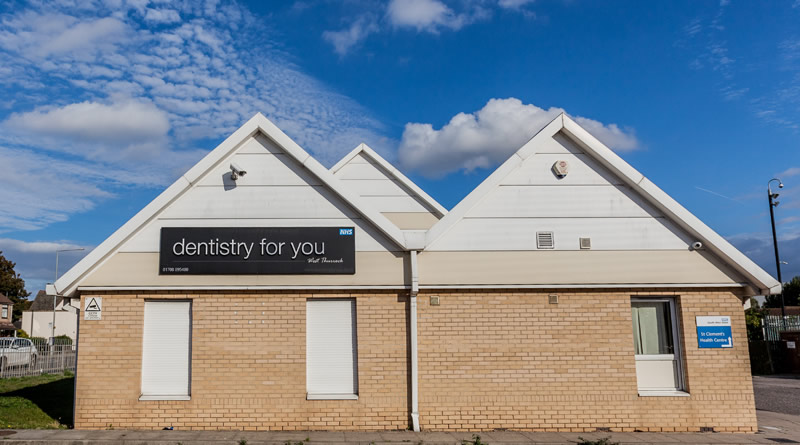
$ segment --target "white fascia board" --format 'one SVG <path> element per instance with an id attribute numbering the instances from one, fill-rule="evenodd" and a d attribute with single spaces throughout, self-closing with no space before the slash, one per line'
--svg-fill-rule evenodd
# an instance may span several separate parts
<path id="1" fill-rule="evenodd" d="M 780 283 L 741 252 L 639 172 L 615 153 L 569 117 L 564 115 L 564 130 L 575 142 L 579 143 L 590 156 L 614 173 L 635 191 L 645 198 L 649 203 L 661 211 L 680 227 L 699 239 L 707 249 L 719 257 L 734 269 L 756 285 L 760 293 L 769 294 L 779 294 L 782 287 Z"/>
<path id="2" fill-rule="evenodd" d="M 441 217 L 448 213 L 447 209 L 445 208 L 396 168 L 367 145 L 362 143 L 360 146 L 362 152 L 373 160 L 384 169 L 392 176 L 416 194 Z"/>
<path id="3" fill-rule="evenodd" d="M 249 120 L 205 156 L 196 164 L 187 171 L 183 176 L 190 184 L 194 184 L 215 166 L 230 154 L 236 148 L 252 136 L 257 132 L 262 121 L 267 119 L 262 115 L 258 113 Z"/>
<path id="4" fill-rule="evenodd" d="M 71 296 L 77 288 L 79 280 L 85 277 L 89 272 L 109 258 L 114 251 L 141 228 L 149 222 L 173 201 L 201 178 L 240 144 L 258 131 L 260 125 L 266 118 L 258 113 L 249 120 L 204 157 L 163 192 L 123 225 L 56 281 L 53 286 L 53 294 Z"/>
<path id="5" fill-rule="evenodd" d="M 508 175 L 519 167 L 526 158 L 534 154 L 540 141 L 547 138 L 552 138 L 563 126 L 562 119 L 563 112 L 544 127 L 518 150 L 513 154 L 479 185 L 463 199 L 448 213 L 428 230 L 426 237 L 425 248 L 429 247 L 466 215 L 468 211 L 476 205 L 491 191 L 497 187 Z"/>
<path id="6" fill-rule="evenodd" d="M 697 236 L 706 248 L 721 258 L 738 272 L 745 276 L 765 294 L 779 294 L 782 287 L 779 282 L 690 212 L 648 179 L 644 178 L 639 184 L 638 191 L 649 199 L 651 203 L 668 216 L 677 224 L 685 230 Z"/>
<path id="7" fill-rule="evenodd" d="M 257 113 L 249 120 L 158 196 L 56 281 L 52 286 L 53 294 L 72 296 L 83 278 L 109 258 L 122 244 L 153 219 L 164 209 L 224 159 L 242 143 L 259 131 L 269 138 L 286 152 L 318 177 L 321 181 L 373 224 L 400 247 L 405 249 L 405 242 L 403 232 L 382 215 L 369 209 L 334 176 L 261 113 Z"/>
<path id="8" fill-rule="evenodd" d="M 346 165 L 361 152 L 365 144 L 361 143 L 348 153 L 333 166 L 330 170 L 333 174 L 337 173 L 340 169 Z"/>
<path id="9" fill-rule="evenodd" d="M 403 249 L 407 251 L 402 231 L 382 215 L 361 202 L 360 198 L 354 194 L 337 178 L 333 174 L 263 115 L 259 113 L 250 120 L 256 122 L 262 133 L 274 142 L 288 154 L 293 157 L 319 179 L 329 188 L 369 221 L 381 232 Z"/>
<path id="10" fill-rule="evenodd" d="M 118 247 L 149 222 L 163 209 L 190 187 L 190 182 L 182 175 L 169 187 L 118 229 L 110 236 L 58 279 L 53 286 L 53 290 L 59 295 L 72 296 L 82 278 L 86 277 L 89 272 L 109 258 Z"/>
<path id="11" fill-rule="evenodd" d="M 391 164 L 365 143 L 361 143 L 354 149 L 346 155 L 329 170 L 334 174 L 337 172 L 359 154 L 362 153 L 371 159 L 382 168 L 390 175 L 414 193 L 432 210 L 441 218 L 449 212 L 440 204 L 395 167 Z"/>

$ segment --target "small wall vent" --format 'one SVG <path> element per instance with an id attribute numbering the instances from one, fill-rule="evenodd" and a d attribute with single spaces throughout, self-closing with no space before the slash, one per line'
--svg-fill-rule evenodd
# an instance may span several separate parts
<path id="1" fill-rule="evenodd" d="M 585 250 L 591 249 L 591 239 L 587 237 L 588 238 L 579 238 L 579 241 L 580 249 Z"/>
<path id="2" fill-rule="evenodd" d="M 537 249 L 554 249 L 554 237 L 553 232 L 536 232 L 537 245 Z"/>

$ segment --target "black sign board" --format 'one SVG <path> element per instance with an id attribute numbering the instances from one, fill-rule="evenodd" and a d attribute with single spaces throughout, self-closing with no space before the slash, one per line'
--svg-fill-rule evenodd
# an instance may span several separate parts
<path id="1" fill-rule="evenodd" d="M 353 227 L 248 228 L 161 228 L 159 275 L 261 274 L 355 274 L 355 236 Z"/>

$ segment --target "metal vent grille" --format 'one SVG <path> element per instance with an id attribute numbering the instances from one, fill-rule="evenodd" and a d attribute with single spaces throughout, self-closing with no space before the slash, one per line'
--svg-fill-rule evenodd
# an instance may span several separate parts
<path id="1" fill-rule="evenodd" d="M 587 249 L 591 249 L 591 239 L 589 238 L 579 238 L 580 248 L 585 250 Z"/>
<path id="2" fill-rule="evenodd" d="M 537 249 L 554 249 L 554 237 L 553 232 L 536 232 L 537 244 Z"/>

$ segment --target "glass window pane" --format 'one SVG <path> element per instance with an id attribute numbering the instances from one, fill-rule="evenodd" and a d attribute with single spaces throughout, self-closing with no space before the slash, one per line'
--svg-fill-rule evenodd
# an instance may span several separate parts
<path id="1" fill-rule="evenodd" d="M 632 317 L 633 321 L 635 353 L 640 355 L 673 354 L 674 350 L 672 337 L 670 308 L 668 302 L 632 302 Z"/>

